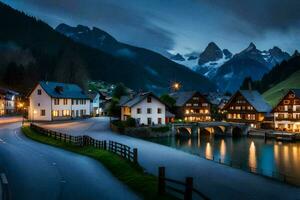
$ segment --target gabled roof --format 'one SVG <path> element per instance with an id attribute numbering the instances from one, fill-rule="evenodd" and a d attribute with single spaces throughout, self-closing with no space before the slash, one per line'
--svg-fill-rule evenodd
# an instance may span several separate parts
<path id="1" fill-rule="evenodd" d="M 273 106 L 272 113 L 282 101 L 290 92 L 293 92 L 295 95 L 295 97 L 300 98 L 300 89 L 289 89 L 280 99 L 274 107 Z"/>
<path id="2" fill-rule="evenodd" d="M 40 81 L 39 83 L 40 85 L 45 91 L 48 95 L 54 98 L 62 98 L 81 99 L 87 99 L 89 98 L 85 93 L 79 86 L 75 84 L 71 84 L 56 82 Z"/>
<path id="3" fill-rule="evenodd" d="M 254 90 L 240 90 L 234 94 L 230 100 L 226 105 L 224 108 L 228 107 L 228 106 L 237 94 L 239 93 L 245 98 L 248 103 L 252 105 L 257 112 L 261 112 L 266 113 L 270 112 L 272 108 L 271 107 L 264 99 L 258 91 Z"/>
<path id="4" fill-rule="evenodd" d="M 132 107 L 145 99 L 149 96 L 151 96 L 159 101 L 163 104 L 165 105 L 159 98 L 152 93 L 150 92 L 146 92 L 148 93 L 140 93 L 131 98 L 129 96 L 125 96 L 121 97 L 119 102 L 120 106 Z"/>
<path id="5" fill-rule="evenodd" d="M 196 94 L 200 92 L 194 91 L 181 91 L 183 92 L 178 92 L 170 93 L 169 95 L 176 100 L 175 106 L 181 107 L 182 106 L 190 99 Z M 202 94 L 203 98 L 206 98 L 203 96 Z"/>

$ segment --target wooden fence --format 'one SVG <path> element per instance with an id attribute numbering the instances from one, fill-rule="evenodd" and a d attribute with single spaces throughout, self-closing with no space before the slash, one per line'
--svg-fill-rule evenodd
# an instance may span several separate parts
<path id="1" fill-rule="evenodd" d="M 105 140 L 97 140 L 91 137 L 86 135 L 80 136 L 73 136 L 68 134 L 55 131 L 43 128 L 32 123 L 31 122 L 30 127 L 38 132 L 47 136 L 66 143 L 70 143 L 75 145 L 84 147 L 85 146 L 92 146 L 99 149 L 107 150 L 120 156 L 123 158 L 128 160 L 136 164 L 138 164 L 138 152 L 136 148 L 133 148 L 133 149 L 126 145 L 116 142 L 112 141 L 108 141 L 108 147 L 107 145 L 107 141 Z"/>
<path id="2" fill-rule="evenodd" d="M 186 177 L 186 178 L 185 182 L 180 181 L 168 178 L 166 178 L 165 173 L 165 167 L 159 167 L 158 178 L 158 193 L 162 195 L 166 193 L 168 191 L 167 190 L 183 196 L 183 200 L 192 200 L 193 198 L 193 194 L 195 194 L 202 199 L 207 200 L 209 200 L 209 198 L 198 190 L 193 187 L 193 178 L 191 177 Z M 170 184 L 179 186 L 180 187 L 171 186 L 172 185 Z M 183 189 L 179 189 L 181 187 L 185 188 Z"/>

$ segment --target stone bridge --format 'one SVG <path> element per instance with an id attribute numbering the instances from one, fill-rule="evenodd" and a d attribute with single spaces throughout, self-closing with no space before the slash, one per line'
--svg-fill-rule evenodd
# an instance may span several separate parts
<path id="1" fill-rule="evenodd" d="M 197 136 L 196 137 L 200 134 L 215 135 L 234 136 L 238 136 L 247 135 L 248 132 L 250 128 L 250 126 L 244 123 L 219 122 L 195 122 L 193 123 L 176 123 L 172 124 L 172 133 L 175 135 L 193 137 Z"/>

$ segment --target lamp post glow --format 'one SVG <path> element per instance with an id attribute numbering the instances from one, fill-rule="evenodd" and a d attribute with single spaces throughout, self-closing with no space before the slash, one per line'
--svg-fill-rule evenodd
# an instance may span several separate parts
<path id="1" fill-rule="evenodd" d="M 178 91 L 181 87 L 180 83 L 176 82 L 175 81 L 172 85 L 172 90 L 174 91 Z"/>

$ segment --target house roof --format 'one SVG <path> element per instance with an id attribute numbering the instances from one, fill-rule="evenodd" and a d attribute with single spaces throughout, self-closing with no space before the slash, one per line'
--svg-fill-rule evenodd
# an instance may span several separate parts
<path id="1" fill-rule="evenodd" d="M 151 96 L 158 100 L 159 101 L 163 104 L 166 105 L 162 102 L 161 102 L 159 98 L 154 95 L 154 94 L 150 92 L 145 92 L 147 93 L 140 93 L 135 96 L 132 98 L 128 97 L 130 96 L 125 96 L 121 97 L 119 102 L 120 106 L 132 107 L 142 101 L 149 96 Z"/>
<path id="2" fill-rule="evenodd" d="M 181 91 L 183 92 L 178 92 L 170 93 L 169 95 L 176 100 L 176 102 L 175 106 L 180 106 L 178 107 L 182 106 L 197 93 L 199 92 L 195 91 Z"/>
<path id="3" fill-rule="evenodd" d="M 271 107 L 263 98 L 259 92 L 255 90 L 239 90 L 230 100 L 227 105 L 229 105 L 232 100 L 236 95 L 239 92 L 254 108 L 257 112 L 261 112 L 266 113 L 270 112 L 272 108 Z"/>
<path id="4" fill-rule="evenodd" d="M 45 91 L 48 95 L 54 98 L 62 98 L 81 99 L 87 99 L 89 98 L 85 93 L 79 86 L 75 84 L 71 84 L 56 82 L 40 81 L 39 83 L 40 85 Z"/>
<path id="5" fill-rule="evenodd" d="M 19 95 L 19 93 L 15 92 L 15 91 L 4 88 L 0 88 L 0 95 L 3 95 L 5 100 L 13 100 L 13 98 L 15 95 Z"/>
<path id="6" fill-rule="evenodd" d="M 298 99 L 299 97 L 300 99 L 300 89 L 290 89 L 290 91 L 292 91 Z"/>

